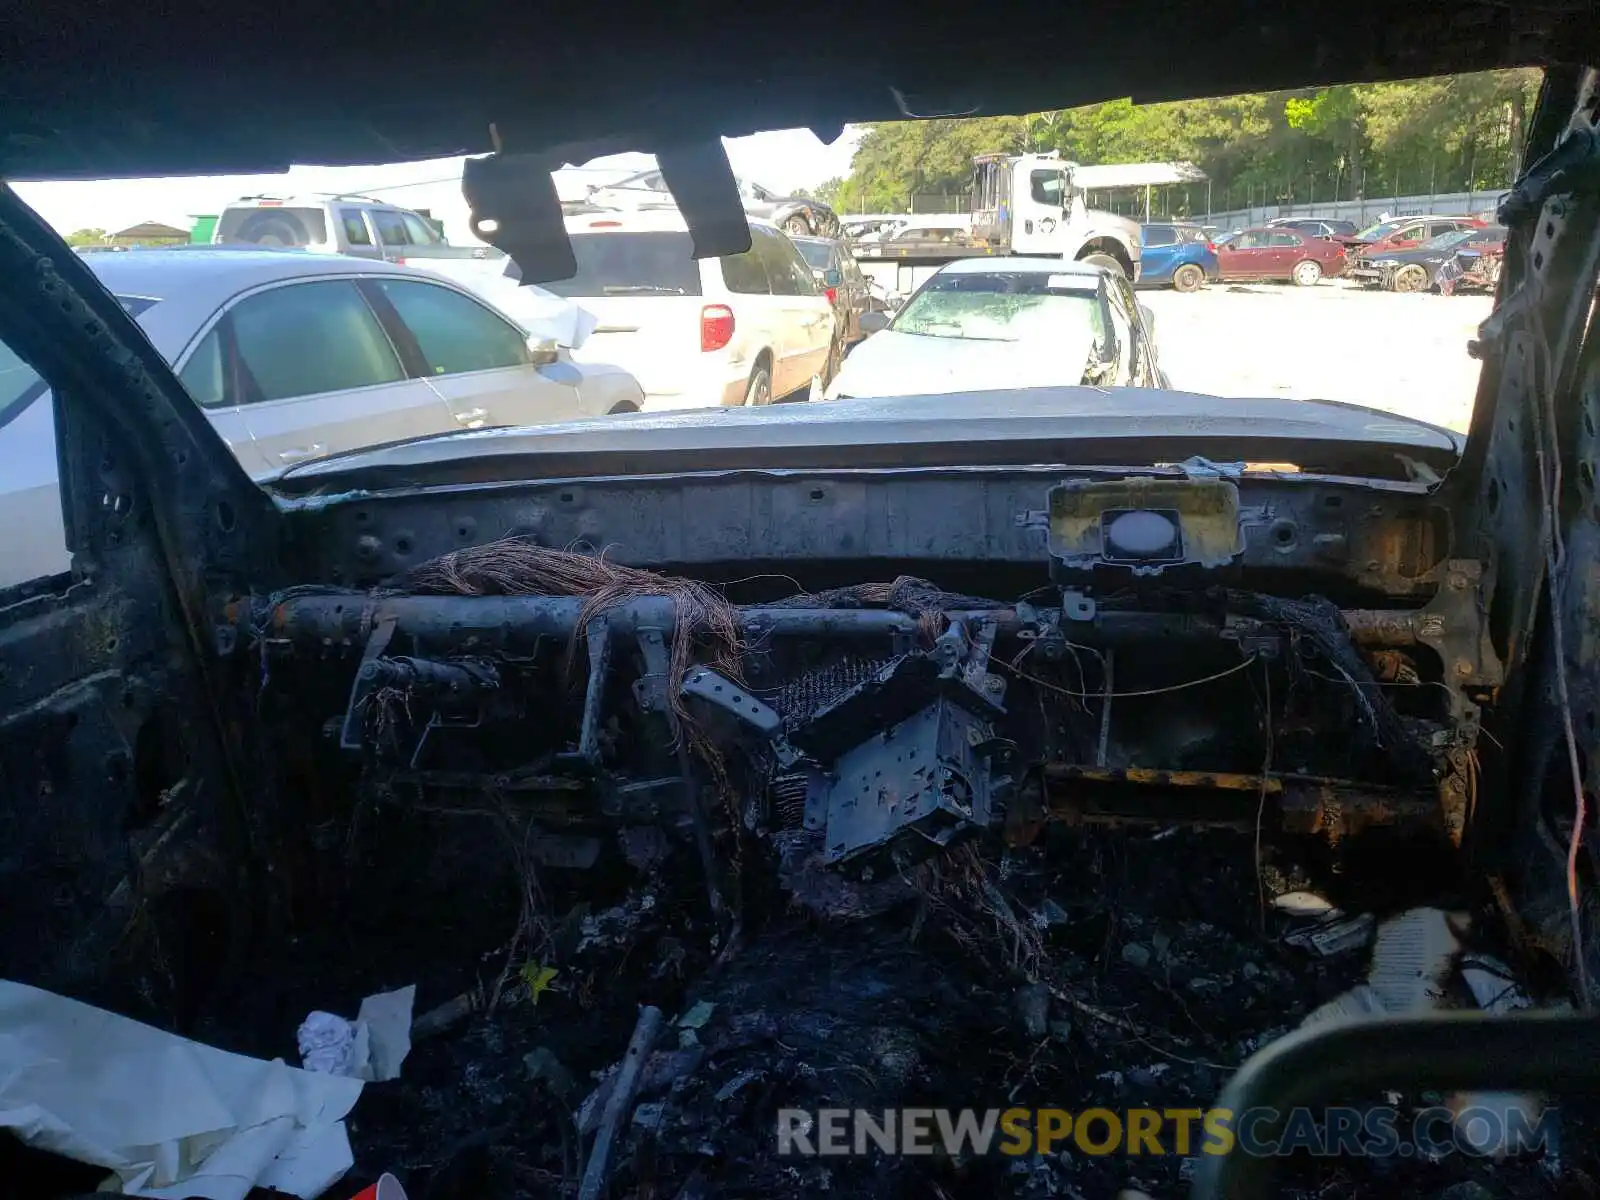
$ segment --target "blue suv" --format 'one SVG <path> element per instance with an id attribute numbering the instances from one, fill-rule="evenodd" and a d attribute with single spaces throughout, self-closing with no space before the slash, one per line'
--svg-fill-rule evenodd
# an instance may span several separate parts
<path id="1" fill-rule="evenodd" d="M 1142 225 L 1143 258 L 1137 287 L 1171 286 L 1178 292 L 1194 292 L 1207 282 L 1219 279 L 1219 265 L 1214 245 L 1209 242 L 1201 226 L 1187 223 L 1151 223 Z"/>

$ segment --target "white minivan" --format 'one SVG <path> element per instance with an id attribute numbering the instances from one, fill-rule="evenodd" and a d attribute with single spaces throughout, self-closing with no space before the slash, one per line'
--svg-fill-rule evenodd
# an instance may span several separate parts
<path id="1" fill-rule="evenodd" d="M 823 386 L 836 322 L 832 305 L 794 244 L 771 223 L 751 219 L 752 250 L 742 254 L 695 261 L 687 225 L 676 211 L 590 214 L 566 220 L 578 267 L 574 278 L 540 284 L 545 289 L 572 300 L 598 318 L 596 328 L 573 358 L 583 362 L 616 364 L 638 379 L 644 391 L 646 410 L 763 404 Z"/>

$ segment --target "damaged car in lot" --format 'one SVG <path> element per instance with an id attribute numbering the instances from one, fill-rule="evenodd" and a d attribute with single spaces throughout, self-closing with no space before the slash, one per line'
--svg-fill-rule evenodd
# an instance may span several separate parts
<path id="1" fill-rule="evenodd" d="M 778 194 L 753 181 L 739 179 L 735 181 L 744 211 L 748 216 L 769 221 L 790 235 L 835 238 L 841 233 L 839 218 L 831 207 L 813 198 Z M 590 189 L 589 204 L 602 209 L 651 210 L 676 208 L 677 203 L 662 169 L 650 169 L 611 184 Z"/>
<path id="2" fill-rule="evenodd" d="M 1469 975 L 1492 948 L 1537 992 L 1589 1006 L 1596 951 L 1588 797 L 1600 781 L 1600 594 L 1600 356 L 1595 335 L 1599 73 L 1600 41 L 1583 11 L 1468 4 L 1457 39 L 1409 4 L 1378 11 L 1402 57 L 1320 33 L 1322 14 L 1110 12 L 1072 23 L 1087 65 L 1063 73 L 1056 44 L 949 14 L 945 36 L 822 69 L 831 44 L 773 43 L 759 58 L 726 12 L 636 34 L 582 13 L 507 15 L 489 52 L 474 21 L 395 51 L 345 94 L 362 119 L 328 122 L 325 96 L 286 94 L 266 124 L 254 106 L 288 72 L 373 59 L 364 14 L 332 15 L 317 37 L 279 51 L 275 13 L 249 14 L 211 59 L 139 34 L 147 14 L 111 9 L 92 28 L 27 14 L 0 108 L 6 177 L 148 173 L 478 150 L 462 181 L 477 225 L 539 283 L 576 270 L 548 172 L 580 148 L 655 147 L 700 259 L 746 253 L 752 238 L 718 135 L 914 115 L 1017 113 L 1144 88 L 1193 94 L 1280 83 L 1311 40 L 1319 80 L 1546 61 L 1550 67 L 1501 221 L 1510 231 L 1469 435 L 1352 405 L 1085 386 L 652 415 L 426 438 L 332 456 L 254 483 L 120 303 L 10 189 L 0 190 L 0 342 L 51 385 L 70 569 L 0 595 L 0 826 L 6 1124 L 32 1145 L 3 1162 L 25 1195 L 138 1194 L 220 1194 L 219 1129 L 258 1130 L 255 1180 L 304 1197 L 400 1174 L 419 1196 L 1030 1195 L 1264 1196 L 1274 1167 L 1298 1173 L 1297 1195 L 1437 1195 L 1495 1172 L 1522 1196 L 1592 1172 L 1596 1022 L 1573 1014 L 1504 1015 L 1506 986 L 1479 995 Z M 1497 1165 L 1492 1155 L 1175 1153 L 1120 1156 L 1033 1139 L 1017 1154 L 828 1155 L 818 1112 L 928 1106 L 1098 1112 L 1286 1110 L 1393 1092 L 1406 1103 L 1507 1090 L 1563 1097 L 1564 1154 Z M 414 981 L 420 1002 L 403 1075 L 352 1077 L 340 1104 L 287 1111 L 183 1106 L 186 1055 L 73 1058 L 34 1034 L 67 1003 L 80 1033 L 117 1028 L 103 1009 L 273 1065 L 303 1014 Z M 1378 927 L 1369 971 L 1337 948 L 1365 935 L 1320 923 L 1284 948 L 1285 914 L 1337 908 Z M 1188 74 L 1133 51 L 1157 18 L 1187 22 Z M 313 1175 L 280 1169 L 313 1143 L 325 1150 Z M 537 86 L 518 91 L 515 67 L 543 52 Z"/>
<path id="3" fill-rule="evenodd" d="M 1133 290 L 1119 273 L 1083 263 L 1031 257 L 961 259 L 945 265 L 927 279 L 892 318 L 877 313 L 863 319 L 864 328 L 877 334 L 847 358 L 825 393 L 827 399 L 967 393 L 979 407 L 986 393 L 1067 383 L 1122 387 L 1166 387 L 1158 362 L 1152 312 L 1135 301 Z"/>

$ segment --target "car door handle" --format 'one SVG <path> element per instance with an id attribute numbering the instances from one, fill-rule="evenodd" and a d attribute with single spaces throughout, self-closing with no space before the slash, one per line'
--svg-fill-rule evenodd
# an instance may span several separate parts
<path id="1" fill-rule="evenodd" d="M 277 456 L 282 460 L 288 462 L 300 461 L 318 457 L 326 454 L 326 445 L 318 443 L 307 447 L 297 447 L 279 452 Z"/>
<path id="2" fill-rule="evenodd" d="M 457 422 L 467 428 L 479 428 L 483 426 L 489 414 L 487 409 L 480 407 L 455 413 L 454 417 Z"/>

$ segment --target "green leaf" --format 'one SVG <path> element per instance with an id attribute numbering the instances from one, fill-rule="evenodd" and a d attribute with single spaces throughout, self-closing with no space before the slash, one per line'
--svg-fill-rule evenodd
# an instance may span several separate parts
<path id="1" fill-rule="evenodd" d="M 552 984 L 559 974 L 559 970 L 540 963 L 528 962 L 521 967 L 519 974 L 528 989 L 530 1000 L 536 1005 L 541 994 L 552 990 Z"/>

